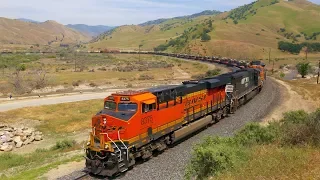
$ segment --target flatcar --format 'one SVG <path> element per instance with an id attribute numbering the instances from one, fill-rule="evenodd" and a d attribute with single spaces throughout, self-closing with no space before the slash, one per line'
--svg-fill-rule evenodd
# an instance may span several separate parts
<path id="1" fill-rule="evenodd" d="M 219 121 L 230 113 L 234 113 L 238 107 L 246 102 L 260 92 L 263 86 L 264 69 L 252 67 L 247 69 L 242 69 L 210 78 L 187 81 L 179 85 L 167 86 L 148 89 L 141 91 L 130 91 L 114 93 L 104 99 L 104 108 L 92 117 L 92 130 L 86 148 L 86 169 L 91 173 L 103 176 L 112 176 L 126 171 L 130 168 L 134 166 L 137 158 L 144 159 L 150 158 L 155 150 L 160 151 L 164 150 L 169 146 L 201 129 Z"/>

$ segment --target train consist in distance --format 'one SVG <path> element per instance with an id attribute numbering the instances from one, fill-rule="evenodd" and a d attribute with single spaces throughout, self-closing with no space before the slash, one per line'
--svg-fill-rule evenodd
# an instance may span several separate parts
<path id="1" fill-rule="evenodd" d="M 104 108 L 95 115 L 92 119 L 92 131 L 86 147 L 86 170 L 92 174 L 104 176 L 114 176 L 120 173 L 124 172 L 133 167 L 138 158 L 145 160 L 151 157 L 154 151 L 164 151 L 167 147 L 188 136 L 204 128 L 216 123 L 228 114 L 236 112 L 237 108 L 248 101 L 261 91 L 266 79 L 266 73 L 264 69 L 264 65 L 257 61 L 248 64 L 230 59 L 222 59 L 214 57 L 204 57 L 188 55 L 151 52 L 146 52 L 143 54 L 152 54 L 184 58 L 223 64 L 230 66 L 238 67 L 238 70 L 210 78 L 186 81 L 179 85 L 174 85 L 158 87 L 139 91 L 127 91 L 112 94 L 104 99 Z M 138 53 L 136 52 L 110 52 L 113 53 Z"/>

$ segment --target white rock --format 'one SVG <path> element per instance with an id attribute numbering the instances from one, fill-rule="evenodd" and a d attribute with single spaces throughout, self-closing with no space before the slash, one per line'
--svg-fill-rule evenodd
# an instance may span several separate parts
<path id="1" fill-rule="evenodd" d="M 32 141 L 31 139 L 28 139 L 24 141 L 23 144 L 24 145 L 30 144 Z"/>
<path id="2" fill-rule="evenodd" d="M 5 143 L 0 146 L 0 150 L 3 151 L 9 147 L 9 144 L 7 143 Z"/>
<path id="3" fill-rule="evenodd" d="M 35 139 L 35 138 L 33 135 L 29 137 L 29 139 L 32 143 Z"/>
<path id="4" fill-rule="evenodd" d="M 7 127 L 2 130 L 9 132 L 13 132 L 13 129 L 9 127 Z"/>
<path id="5" fill-rule="evenodd" d="M 13 146 L 11 145 L 10 145 L 5 149 L 2 151 L 7 152 L 8 152 L 13 150 Z"/>
<path id="6" fill-rule="evenodd" d="M 19 142 L 14 146 L 17 148 L 18 148 L 22 147 L 23 143 L 21 140 L 20 142 Z"/>
<path id="7" fill-rule="evenodd" d="M 1 137 L 0 135 L 0 140 L 3 142 L 7 142 L 7 136 L 6 135 L 2 135 Z"/>
<path id="8" fill-rule="evenodd" d="M 23 135 L 25 136 L 21 136 L 21 140 L 24 141 L 28 140 L 27 139 L 27 136 Z"/>
<path id="9" fill-rule="evenodd" d="M 34 137 L 36 141 L 38 141 L 42 140 L 42 136 L 41 135 L 37 135 Z"/>
<path id="10" fill-rule="evenodd" d="M 17 143 L 22 141 L 20 136 L 15 136 L 13 139 L 14 142 Z"/>
<path id="11" fill-rule="evenodd" d="M 11 139 L 12 138 L 14 137 L 14 134 L 11 132 L 9 132 L 8 135 Z"/>
<path id="12" fill-rule="evenodd" d="M 33 131 L 29 129 L 25 130 L 22 132 L 27 136 L 31 136 L 31 135 Z"/>
<path id="13" fill-rule="evenodd" d="M 37 131 L 33 134 L 38 135 L 42 135 L 42 132 L 38 131 Z"/>

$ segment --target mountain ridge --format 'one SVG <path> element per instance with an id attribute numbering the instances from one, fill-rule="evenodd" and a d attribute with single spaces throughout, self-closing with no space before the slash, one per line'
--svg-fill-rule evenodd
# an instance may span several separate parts
<path id="1" fill-rule="evenodd" d="M 43 22 L 35 23 L 12 19 L 2 17 L 0 20 L 0 25 L 1 27 L 0 32 L 3 36 L 0 37 L 0 44 L 5 44 L 28 45 L 34 44 L 45 45 L 56 45 L 68 43 L 77 43 L 86 42 L 90 40 L 91 38 L 77 31 L 64 26 L 64 25 L 60 24 L 56 21 L 50 20 Z"/>
<path id="2" fill-rule="evenodd" d="M 178 19 L 189 18 L 193 18 L 205 15 L 214 15 L 222 13 L 222 12 L 214 10 L 205 10 L 199 13 L 196 13 L 189 15 L 173 17 L 174 18 L 162 18 L 158 19 L 145 22 L 137 25 L 139 25 L 139 26 L 156 25 L 171 19 Z"/>
<path id="3" fill-rule="evenodd" d="M 266 49 L 270 48 L 274 55 L 281 56 L 286 54 L 277 49 L 279 41 L 293 42 L 298 43 L 305 42 L 319 42 L 320 36 L 320 6 L 304 0 L 293 0 L 289 1 L 281 0 L 259 0 L 252 3 L 238 7 L 230 11 L 221 13 L 216 15 L 206 15 L 193 18 L 175 19 L 169 19 L 158 24 L 144 25 L 146 26 L 132 25 L 120 26 L 100 36 L 87 45 L 91 49 L 113 48 L 122 49 L 138 49 L 140 44 L 144 50 L 152 50 L 162 44 L 165 51 L 207 55 L 218 55 L 239 58 L 249 57 L 254 58 L 262 58 L 267 56 Z M 208 34 L 211 38 L 210 40 L 202 41 L 202 34 Z"/>
<path id="4" fill-rule="evenodd" d="M 101 34 L 102 33 L 112 29 L 116 27 L 110 26 L 100 25 L 96 25 L 94 26 L 83 24 L 67 24 L 65 26 L 76 30 L 83 33 L 87 34 L 93 37 L 95 37 Z"/>

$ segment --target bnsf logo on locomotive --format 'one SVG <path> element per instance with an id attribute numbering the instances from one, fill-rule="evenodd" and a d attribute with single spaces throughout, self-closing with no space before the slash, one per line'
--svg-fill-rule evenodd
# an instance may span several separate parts
<path id="1" fill-rule="evenodd" d="M 153 121 L 153 117 L 151 116 L 146 116 L 148 117 L 143 117 L 141 120 L 141 125 L 143 125 L 151 123 L 152 125 Z"/>
<path id="2" fill-rule="evenodd" d="M 187 100 L 186 105 L 187 106 L 189 106 L 196 103 L 201 101 L 205 99 L 207 95 L 205 94 L 200 95 L 202 96 L 195 97 L 191 99 Z"/>

